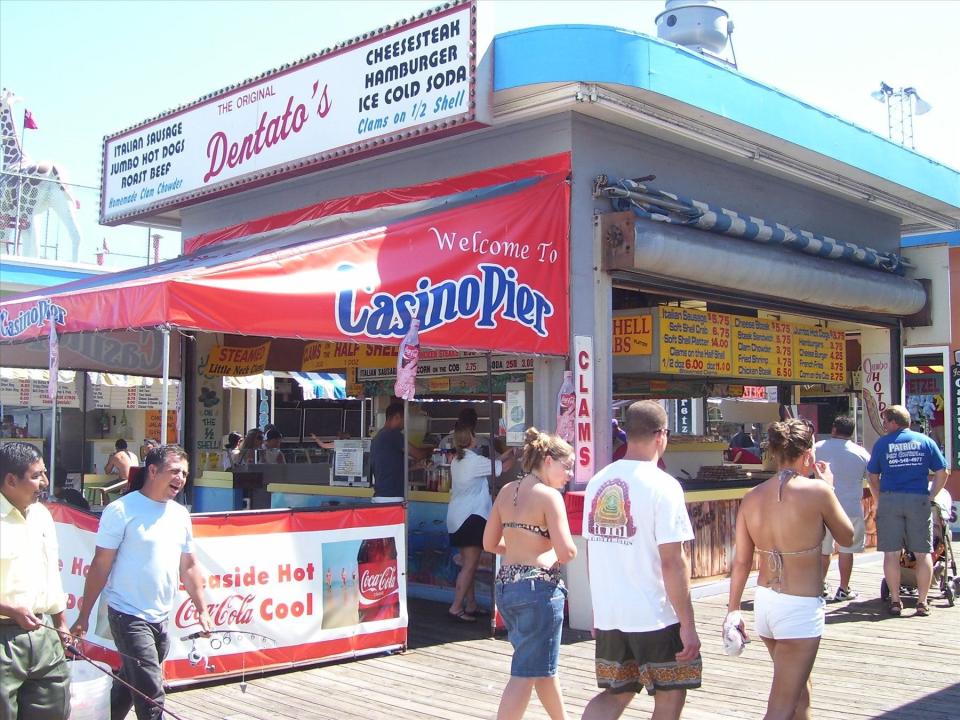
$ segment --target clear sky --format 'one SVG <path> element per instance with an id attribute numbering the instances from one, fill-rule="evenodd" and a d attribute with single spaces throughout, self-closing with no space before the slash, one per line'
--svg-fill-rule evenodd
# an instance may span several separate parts
<path id="1" fill-rule="evenodd" d="M 0 0 L 0 86 L 13 90 L 32 113 L 40 129 L 26 132 L 25 150 L 33 159 L 54 161 L 71 182 L 94 188 L 75 190 L 81 204 L 83 240 L 80 261 L 91 262 L 103 236 L 109 238 L 112 266 L 141 265 L 146 251 L 146 229 L 103 229 L 96 224 L 103 137 L 270 69 L 437 6 L 439 2 L 416 0 L 235 1 L 123 2 Z M 869 96 L 884 81 L 895 88 L 912 86 L 934 107 L 930 113 L 915 118 L 916 150 L 954 168 L 960 168 L 960 94 L 956 77 L 956 34 L 960 24 L 960 1 L 720 0 L 736 27 L 732 38 L 741 72 L 884 136 L 887 122 L 885 107 Z M 665 3 L 651 0 L 530 0 L 493 0 L 496 33 L 537 25 L 584 23 L 616 26 L 656 36 L 655 19 Z M 164 233 L 162 255 L 169 258 L 180 251 L 177 234 Z"/>

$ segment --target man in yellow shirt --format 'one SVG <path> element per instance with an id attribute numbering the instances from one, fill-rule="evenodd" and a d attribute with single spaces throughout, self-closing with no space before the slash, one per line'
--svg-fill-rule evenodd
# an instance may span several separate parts
<path id="1" fill-rule="evenodd" d="M 69 675 L 62 642 L 70 638 L 64 615 L 65 597 L 60 578 L 58 548 L 53 520 L 48 510 L 37 500 L 48 485 L 45 464 L 35 446 L 14 441 L 0 447 L 0 718 L 15 720 L 58 720 L 68 717 L 70 712 Z"/>

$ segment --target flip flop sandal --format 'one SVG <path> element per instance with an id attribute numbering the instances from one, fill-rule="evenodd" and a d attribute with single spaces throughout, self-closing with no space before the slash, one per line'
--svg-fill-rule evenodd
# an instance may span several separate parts
<path id="1" fill-rule="evenodd" d="M 930 609 L 927 604 L 922 603 L 918 603 L 916 606 L 915 616 L 926 617 L 931 615 Z"/>
<path id="2" fill-rule="evenodd" d="M 483 608 L 479 607 L 472 610 L 466 610 L 467 614 L 477 617 L 488 617 L 490 614 L 490 612 Z"/>
<path id="3" fill-rule="evenodd" d="M 448 612 L 448 615 L 450 619 L 457 622 L 468 623 L 475 623 L 477 618 L 463 610 L 458 613 Z"/>
<path id="4" fill-rule="evenodd" d="M 892 616 L 899 617 L 902 613 L 902 603 L 895 601 L 889 604 L 888 609 L 888 614 Z"/>

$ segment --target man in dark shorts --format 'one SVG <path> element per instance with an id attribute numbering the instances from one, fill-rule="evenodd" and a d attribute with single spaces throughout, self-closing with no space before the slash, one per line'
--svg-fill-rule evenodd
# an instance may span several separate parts
<path id="1" fill-rule="evenodd" d="M 694 538 L 680 483 L 656 466 L 668 443 L 667 415 L 661 406 L 654 401 L 639 401 L 627 409 L 627 451 L 624 458 L 607 466 L 590 480 L 585 491 L 583 535 L 588 544 L 588 560 L 596 639 L 596 683 L 604 690 L 589 702 L 582 717 L 586 720 L 619 718 L 637 692 L 644 688 L 655 697 L 655 718 L 680 718 L 688 689 L 701 687 L 702 664 L 689 589 L 690 566 L 682 544 Z"/>
<path id="2" fill-rule="evenodd" d="M 946 483 L 946 462 L 936 443 L 927 436 L 909 429 L 911 417 L 908 410 L 899 404 L 885 408 L 880 414 L 885 434 L 874 444 L 867 468 L 871 490 L 877 501 L 877 550 L 884 552 L 884 576 L 890 592 L 889 615 L 898 616 L 903 612 L 900 597 L 900 551 L 904 548 L 916 556 L 915 570 L 918 593 L 916 616 L 927 617 L 930 612 L 927 600 L 932 574 L 932 530 L 931 503 Z M 929 476 L 932 472 L 933 484 L 929 485 Z"/>

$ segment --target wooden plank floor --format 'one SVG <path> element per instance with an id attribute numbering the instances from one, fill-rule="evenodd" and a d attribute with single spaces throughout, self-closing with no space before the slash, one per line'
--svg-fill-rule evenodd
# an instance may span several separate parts
<path id="1" fill-rule="evenodd" d="M 248 677 L 245 693 L 237 680 L 168 694 L 168 707 L 185 720 L 309 720 L 494 718 L 502 686 L 508 678 L 511 647 L 505 639 L 483 638 L 481 629 L 447 621 L 443 604 L 411 601 L 410 650 L 401 654 L 380 656 L 260 677 Z M 859 556 L 853 583 L 862 596 L 849 604 L 828 605 L 827 627 L 814 670 L 814 718 L 830 719 L 955 720 L 960 717 L 960 605 L 952 609 L 932 591 L 933 615 L 927 619 L 913 617 L 913 601 L 906 599 L 902 618 L 886 618 L 878 595 L 883 570 L 878 555 Z M 725 609 L 725 595 L 717 594 L 695 600 L 698 627 L 703 641 L 704 677 L 702 690 L 689 692 L 684 717 L 695 720 L 762 717 L 773 668 L 761 641 L 755 640 L 739 659 L 722 655 L 719 636 Z M 596 691 L 593 672 L 593 643 L 587 633 L 566 632 L 561 653 L 561 680 L 571 718 L 577 718 Z M 636 698 L 624 718 L 649 718 L 654 702 L 645 694 Z M 535 697 L 525 717 L 538 720 L 547 717 Z M 752 628 L 752 590 L 745 594 L 748 628 Z M 835 569 L 828 579 L 836 583 Z"/>

